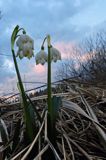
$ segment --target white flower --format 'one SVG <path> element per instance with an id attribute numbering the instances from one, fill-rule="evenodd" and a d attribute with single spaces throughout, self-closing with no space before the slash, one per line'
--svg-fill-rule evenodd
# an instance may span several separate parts
<path id="1" fill-rule="evenodd" d="M 18 55 L 21 60 L 23 57 L 28 57 L 30 59 L 33 55 L 34 45 L 34 41 L 31 39 L 33 38 L 31 38 L 27 35 L 26 34 L 22 34 L 22 36 L 21 34 L 16 43 L 19 49 L 18 48 L 17 57 Z"/>
<path id="2" fill-rule="evenodd" d="M 50 51 L 51 49 L 51 61 L 52 59 L 55 63 L 57 60 L 61 60 L 61 54 L 56 48 L 52 47 L 51 47 Z"/>
<path id="3" fill-rule="evenodd" d="M 40 64 L 44 65 L 45 63 L 46 61 L 47 63 L 47 54 L 46 53 L 42 48 L 41 51 L 37 53 L 35 57 L 36 63 L 36 64 Z"/>

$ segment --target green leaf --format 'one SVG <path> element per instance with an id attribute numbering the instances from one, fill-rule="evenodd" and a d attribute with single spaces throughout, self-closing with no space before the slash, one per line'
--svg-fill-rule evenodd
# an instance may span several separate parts
<path id="1" fill-rule="evenodd" d="M 36 108 L 36 107 L 28 95 L 26 95 L 31 105 L 31 108 L 33 108 L 33 110 L 35 113 L 40 123 L 42 123 L 42 119 L 39 113 Z"/>
<path id="2" fill-rule="evenodd" d="M 58 116 L 58 112 L 60 107 L 62 106 L 62 102 L 61 97 L 59 97 L 53 96 L 52 101 L 52 120 L 55 121 L 57 116 Z"/>
<path id="3" fill-rule="evenodd" d="M 56 121 L 56 117 L 57 119 L 59 109 L 62 105 L 61 97 L 59 97 L 53 96 L 52 101 L 51 113 L 48 113 L 47 119 L 48 125 L 48 132 L 47 130 L 48 134 L 48 137 L 50 141 L 51 141 L 54 146 L 56 146 L 56 127 L 55 129 Z"/>
<path id="4" fill-rule="evenodd" d="M 34 128 L 35 124 L 35 113 L 33 108 L 31 104 L 28 105 L 28 110 L 30 117 L 32 126 L 34 127 L 33 130 L 35 127 Z"/>

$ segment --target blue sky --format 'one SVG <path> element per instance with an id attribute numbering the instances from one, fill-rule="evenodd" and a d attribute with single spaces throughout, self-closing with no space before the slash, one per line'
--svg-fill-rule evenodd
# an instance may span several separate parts
<path id="1" fill-rule="evenodd" d="M 20 27 L 24 27 L 29 35 L 34 39 L 35 43 L 35 55 L 39 50 L 40 46 L 45 35 L 49 33 L 51 35 L 53 43 L 62 53 L 64 59 L 65 51 L 68 50 L 70 51 L 73 44 L 79 42 L 90 34 L 106 28 L 106 0 L 16 0 L 18 1 L 10 0 L 0 0 L 0 9 L 2 12 L 2 17 L 0 21 L 0 53 L 4 54 L 11 55 L 10 45 L 10 39 L 13 28 L 18 24 Z M 0 55 L 0 93 L 1 95 L 7 92 L 16 91 L 16 75 L 13 63 L 11 56 L 5 57 L 7 56 Z M 26 59 L 22 61 L 18 60 L 19 65 L 23 80 L 24 78 L 27 81 L 46 81 L 46 68 L 47 70 L 46 64 L 44 67 L 40 66 L 35 66 L 35 60 L 33 59 L 30 61 Z M 53 64 L 53 74 L 55 74 L 58 64 Z M 26 86 L 29 88 L 37 86 Z"/>

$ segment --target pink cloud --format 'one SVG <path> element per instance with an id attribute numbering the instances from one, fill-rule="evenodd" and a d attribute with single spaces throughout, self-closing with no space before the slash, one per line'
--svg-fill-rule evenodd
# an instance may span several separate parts
<path id="1" fill-rule="evenodd" d="M 80 47 L 79 48 L 77 43 L 76 45 L 76 43 L 72 41 L 68 42 L 61 41 L 61 42 L 54 43 L 56 44 L 54 46 L 61 52 L 62 58 L 63 59 L 67 59 L 71 60 L 69 59 L 77 61 L 80 60 L 80 62 L 85 62 L 93 57 L 95 55 L 94 51 L 93 53 L 84 53 L 82 49 Z"/>
<path id="2" fill-rule="evenodd" d="M 54 46 L 61 52 L 62 59 L 66 59 L 70 58 L 74 59 L 75 57 L 74 53 L 73 52 L 73 48 L 75 48 L 76 44 L 75 42 L 70 42 L 72 41 L 68 42 L 60 41 L 62 42 L 56 42 Z"/>
<path id="3" fill-rule="evenodd" d="M 80 65 L 80 63 L 84 63 L 91 59 L 92 59 L 92 58 L 95 54 L 95 52 L 91 53 L 84 53 L 84 50 L 78 46 L 79 45 L 74 42 L 64 42 L 63 41 L 55 43 L 54 47 L 55 46 L 61 53 L 63 61 L 64 59 L 67 60 L 72 60 L 74 63 L 74 67 L 77 69 L 79 69 Z"/>
<path id="4" fill-rule="evenodd" d="M 21 77 L 23 81 L 30 82 L 42 82 L 46 83 L 47 82 L 47 78 L 46 65 L 42 66 L 43 65 L 32 65 L 32 63 L 29 67 L 29 68 L 28 72 L 24 73 L 21 73 Z M 1 87 L 0 94 L 1 95 L 5 94 L 3 93 L 7 94 L 12 92 L 14 93 L 18 92 L 17 83 L 18 80 L 17 79 L 16 74 L 14 77 L 10 78 L 11 77 L 6 78 L 6 80 L 2 83 L 0 83 L 0 89 Z M 31 83 L 33 84 L 29 83 L 28 83 L 24 85 L 26 89 L 36 88 L 37 87 L 43 84 Z"/>
<path id="5" fill-rule="evenodd" d="M 33 71 L 38 74 L 42 74 L 42 73 L 46 72 L 46 66 L 44 65 L 38 64 L 40 65 L 36 65 L 33 67 Z"/>

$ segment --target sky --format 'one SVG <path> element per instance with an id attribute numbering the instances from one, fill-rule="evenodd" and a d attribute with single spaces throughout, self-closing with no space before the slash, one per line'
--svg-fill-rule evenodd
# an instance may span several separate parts
<path id="1" fill-rule="evenodd" d="M 15 26 L 18 25 L 26 30 L 28 35 L 30 35 L 34 40 L 34 54 L 36 55 L 37 52 L 39 52 L 42 42 L 46 35 L 49 34 L 51 35 L 52 43 L 61 53 L 63 60 L 67 58 L 67 54 L 71 54 L 72 47 L 79 43 L 83 39 L 90 35 L 106 28 L 106 0 L 16 0 L 18 1 L 10 0 L 0 0 L 1 19 L 0 20 L 0 95 L 4 95 L 13 92 L 17 92 L 17 79 L 12 57 L 11 50 L 10 45 L 11 47 L 10 41 L 12 32 Z M 22 60 L 17 59 L 19 67 L 22 77 L 23 81 L 32 82 L 47 82 L 47 65 L 42 66 L 38 64 L 36 67 L 35 61 L 35 57 L 30 60 L 25 58 Z M 55 80 L 55 74 L 62 62 L 52 63 L 52 79 Z M 32 88 L 37 86 L 39 84 L 27 84 L 26 89 Z M 17 48 L 16 49 L 17 52 Z"/>

